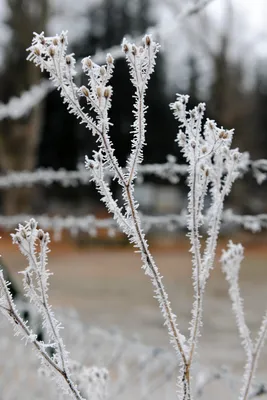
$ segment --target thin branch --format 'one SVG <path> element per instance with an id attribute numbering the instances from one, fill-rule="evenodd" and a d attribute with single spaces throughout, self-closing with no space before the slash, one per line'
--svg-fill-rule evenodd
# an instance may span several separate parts
<path id="1" fill-rule="evenodd" d="M 20 332 L 26 339 L 26 343 L 28 342 L 32 343 L 40 356 L 50 365 L 54 372 L 60 376 L 66 383 L 73 397 L 78 400 L 84 400 L 80 394 L 76 386 L 72 381 L 67 373 L 61 368 L 56 363 L 45 351 L 45 346 L 37 340 L 37 338 L 28 327 L 17 311 L 12 298 L 6 282 L 4 279 L 2 270 L 0 273 L 0 288 L 4 294 L 5 300 L 8 305 L 4 306 L 0 303 L 0 308 L 8 317 L 11 321 L 17 333 L 19 333 L 17 329 L 19 326 Z"/>

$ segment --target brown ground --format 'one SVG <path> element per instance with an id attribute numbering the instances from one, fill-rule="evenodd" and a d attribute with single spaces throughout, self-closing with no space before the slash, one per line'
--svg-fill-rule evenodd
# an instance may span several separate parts
<path id="1" fill-rule="evenodd" d="M 136 332 L 140 334 L 144 341 L 150 344 L 168 346 L 168 340 L 156 302 L 153 298 L 151 286 L 148 278 L 142 273 L 139 255 L 133 253 L 132 248 L 112 248 L 107 246 L 95 248 L 81 248 L 68 241 L 57 243 L 51 243 L 51 253 L 49 257 L 49 269 L 55 273 L 51 280 L 50 301 L 54 306 L 73 307 L 80 312 L 83 318 L 95 324 L 106 327 L 113 325 L 119 326 L 127 335 Z M 205 298 L 205 312 L 203 338 L 201 339 L 200 354 L 205 363 L 222 364 L 232 364 L 239 369 L 244 361 L 243 352 L 240 346 L 234 319 L 231 312 L 231 306 L 227 293 L 227 285 L 218 267 L 213 272 L 208 286 Z M 192 301 L 191 269 L 187 242 L 181 241 L 175 250 L 173 246 L 163 248 L 155 245 L 152 249 L 155 259 L 165 279 L 166 288 L 170 296 L 174 310 L 177 314 L 180 327 L 186 334 Z M 254 333 L 258 328 L 261 316 L 266 306 L 266 287 L 267 279 L 266 256 L 267 252 L 263 239 L 255 243 L 248 236 L 241 237 L 246 243 L 246 258 L 243 264 L 241 276 L 241 285 L 249 325 Z M 1 253 L 9 269 L 19 283 L 20 277 L 15 273 L 25 267 L 25 259 L 11 242 L 6 234 L 1 243 Z M 266 373 L 267 350 L 262 357 L 262 368 Z M 223 242 L 219 246 L 225 246 Z"/>

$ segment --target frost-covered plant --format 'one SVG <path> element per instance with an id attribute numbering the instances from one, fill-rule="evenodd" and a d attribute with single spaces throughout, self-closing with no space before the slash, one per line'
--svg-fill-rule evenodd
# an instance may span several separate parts
<path id="1" fill-rule="evenodd" d="M 84 369 L 75 383 L 72 378 L 73 362 L 69 359 L 69 355 L 65 348 L 61 334 L 62 325 L 56 318 L 48 298 L 48 290 L 49 284 L 48 279 L 51 274 L 47 268 L 47 255 L 50 251 L 48 245 L 50 241 L 49 234 L 37 228 L 37 224 L 35 220 L 31 219 L 28 223 L 19 226 L 16 233 L 12 235 L 13 243 L 17 244 L 22 254 L 27 258 L 28 264 L 27 268 L 21 272 L 23 279 L 24 293 L 29 300 L 36 308 L 42 318 L 43 329 L 45 329 L 47 340 L 43 341 L 39 340 L 37 336 L 26 321 L 21 317 L 13 300 L 9 289 L 9 285 L 4 279 L 2 270 L 0 273 L 0 309 L 5 316 L 7 316 L 13 325 L 16 334 L 25 340 L 26 344 L 31 343 L 35 349 L 37 354 L 40 359 L 44 372 L 54 379 L 63 392 L 70 394 L 76 399 L 83 400 L 81 388 L 85 391 L 83 378 L 85 374 L 94 376 L 94 382 L 98 379 L 98 385 L 94 384 L 94 390 L 91 390 L 96 399 L 102 396 L 95 396 L 98 391 L 103 392 L 103 382 L 107 381 L 107 376 L 101 372 L 96 380 L 94 370 Z M 87 395 L 86 398 L 94 398 Z"/>
<path id="2" fill-rule="evenodd" d="M 140 253 L 142 258 L 144 271 L 150 278 L 154 287 L 156 297 L 158 301 L 173 345 L 182 361 L 181 365 L 183 369 L 186 361 L 185 348 L 185 338 L 179 331 L 176 321 L 176 317 L 173 313 L 162 282 L 162 278 L 151 254 L 141 226 L 137 203 L 134 197 L 134 183 L 137 173 L 137 169 L 143 158 L 143 147 L 145 143 L 145 133 L 146 123 L 145 118 L 146 108 L 144 101 L 147 85 L 154 68 L 159 45 L 152 40 L 151 36 L 146 35 L 141 46 L 131 44 L 124 40 L 122 46 L 130 69 L 131 79 L 135 89 L 134 120 L 132 128 L 133 139 L 131 151 L 126 164 L 126 172 L 123 171 L 117 160 L 109 135 L 109 123 L 108 111 L 111 105 L 112 88 L 108 84 L 113 72 L 114 65 L 112 56 L 107 54 L 106 65 L 98 66 L 88 57 L 82 60 L 83 69 L 88 78 L 88 87 L 83 86 L 78 89 L 73 80 L 75 60 L 73 55 L 66 55 L 67 43 L 67 35 L 63 32 L 60 36 L 53 38 L 45 38 L 43 34 L 35 36 L 28 58 L 50 73 L 51 78 L 58 87 L 65 102 L 67 102 L 69 111 L 77 116 L 97 137 L 100 150 L 94 154 L 93 160 L 86 159 L 86 167 L 91 170 L 96 187 L 102 196 L 102 200 L 120 226 Z M 119 207 L 110 190 L 109 183 L 105 178 L 106 169 L 113 171 L 114 177 L 121 186 L 124 203 L 124 207 Z M 97 114 L 95 119 L 88 115 L 80 105 L 79 100 L 81 96 L 85 98 L 89 106 Z"/>
<path id="3" fill-rule="evenodd" d="M 108 82 L 112 76 L 114 67 L 113 58 L 109 53 L 106 58 L 106 64 L 101 66 L 94 63 L 90 57 L 84 58 L 82 62 L 83 71 L 88 76 L 88 86 L 77 87 L 74 81 L 75 71 L 75 59 L 73 54 L 67 54 L 67 35 L 64 31 L 59 35 L 48 38 L 41 34 L 35 34 L 28 59 L 32 61 L 43 70 L 48 72 L 53 83 L 57 86 L 70 113 L 74 113 L 80 121 L 95 135 L 99 148 L 94 154 L 92 159 L 86 158 L 86 167 L 90 170 L 93 181 L 105 205 L 129 240 L 140 254 L 143 264 L 142 268 L 151 281 L 172 344 L 177 354 L 177 362 L 180 368 L 177 384 L 178 399 L 191 400 L 193 396 L 191 385 L 192 377 L 192 368 L 202 324 L 203 295 L 210 272 L 213 267 L 224 202 L 231 189 L 232 184 L 238 175 L 240 156 L 238 150 L 230 150 L 233 131 L 219 128 L 213 120 L 204 120 L 205 105 L 201 103 L 191 111 L 187 111 L 188 96 L 178 95 L 171 108 L 181 127 L 177 137 L 177 141 L 188 163 L 188 185 L 189 185 L 187 222 L 191 247 L 193 271 L 194 300 L 188 338 L 184 336 L 180 331 L 167 294 L 163 284 L 163 278 L 151 254 L 142 226 L 134 191 L 138 168 L 143 158 L 143 148 L 145 144 L 146 121 L 145 116 L 146 112 L 145 97 L 148 82 L 153 72 L 159 47 L 150 35 L 145 35 L 141 47 L 124 40 L 122 46 L 129 68 L 131 80 L 135 90 L 134 99 L 131 151 L 126 163 L 126 170 L 121 167 L 115 155 L 112 141 L 109 135 L 110 122 L 108 112 L 111 106 L 112 89 Z M 51 309 L 37 304 L 48 324 L 54 323 L 51 336 L 56 355 L 56 366 L 62 370 L 68 372 L 65 361 L 67 357 L 59 332 L 60 325 L 52 318 L 51 323 L 47 316 Z M 110 172 L 120 187 L 124 205 L 120 206 L 110 189 Z M 204 224 L 204 205 L 207 194 L 211 200 L 206 216 L 208 228 L 205 242 L 201 241 L 200 230 Z M 7 288 L 2 278 L 3 300 L 12 305 Z M 70 393 L 79 398 L 76 385 L 72 384 L 71 378 L 68 374 L 66 380 L 71 387 Z M 21 238 L 24 227 L 19 228 L 19 240 L 28 243 L 29 227 L 27 223 L 25 238 Z M 89 109 L 94 112 L 91 116 L 80 104 L 81 96 L 85 99 Z M 24 284 L 30 286 L 32 277 L 26 269 Z M 263 343 L 266 321 L 259 335 L 259 344 Z M 30 298 L 34 301 L 40 290 L 38 285 L 38 292 L 27 291 Z M 247 376 L 253 376 L 254 369 L 253 363 L 249 363 Z M 242 390 L 240 399 L 246 399 L 251 382 L 251 378 L 248 382 L 248 389 L 244 395 Z M 9 312 L 10 304 L 7 312 L 11 319 L 17 318 L 15 312 Z M 36 282 L 46 282 L 47 274 Z"/>
<path id="4" fill-rule="evenodd" d="M 205 104 L 201 103 L 191 111 L 187 111 L 188 96 L 178 95 L 175 103 L 171 104 L 171 108 L 182 126 L 178 134 L 177 140 L 189 164 L 189 171 L 188 183 L 189 187 L 188 202 L 188 226 L 192 257 L 193 271 L 193 283 L 195 294 L 195 299 L 192 311 L 192 319 L 190 323 L 190 333 L 188 341 L 188 353 L 186 359 L 185 366 L 186 398 L 190 399 L 190 373 L 202 322 L 202 310 L 203 296 L 206 284 L 210 271 L 213 267 L 220 224 L 222 215 L 224 199 L 229 193 L 233 182 L 237 176 L 239 156 L 238 150 L 230 150 L 233 132 L 218 128 L 213 120 L 207 120 L 203 127 L 203 117 L 205 109 Z M 208 229 L 206 242 L 203 251 L 201 244 L 199 231 L 204 222 L 203 216 L 204 200 L 208 192 L 212 200 L 208 212 Z"/>
<path id="5" fill-rule="evenodd" d="M 239 400 L 244 400 L 249 399 L 251 384 L 254 379 L 259 357 L 267 335 L 267 309 L 264 315 L 256 338 L 253 342 L 245 318 L 243 306 L 243 300 L 240 294 L 239 283 L 238 285 L 240 265 L 244 257 L 244 250 L 241 244 L 234 244 L 230 241 L 228 245 L 228 250 L 223 252 L 221 259 L 222 267 L 224 273 L 229 284 L 229 294 L 232 302 L 232 306 L 239 332 L 246 355 L 247 362 L 246 363 L 243 379 L 243 384 L 240 393 Z"/>

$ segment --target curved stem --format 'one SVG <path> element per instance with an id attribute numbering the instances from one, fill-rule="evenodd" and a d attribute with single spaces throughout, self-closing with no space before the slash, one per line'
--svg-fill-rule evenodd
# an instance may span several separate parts
<path id="1" fill-rule="evenodd" d="M 54 370 L 55 372 L 60 374 L 66 382 L 73 396 L 77 400 L 84 400 L 80 394 L 76 386 L 72 381 L 70 377 L 66 372 L 66 371 L 59 367 L 53 360 L 44 350 L 42 346 L 37 339 L 31 339 L 31 341 L 39 353 Z M 0 273 L 0 279 L 1 285 L 4 291 L 6 300 L 8 304 L 8 308 L 1 305 L 0 307 L 9 314 L 9 317 L 13 320 L 16 325 L 20 326 L 20 327 L 24 333 L 28 338 L 32 336 L 31 332 L 23 320 L 18 313 L 13 305 L 13 302 L 10 296 L 10 294 L 5 281 L 3 277 L 2 273 Z"/>
<path id="2" fill-rule="evenodd" d="M 257 341 L 256 346 L 252 354 L 251 363 L 248 364 L 249 369 L 247 377 L 247 381 L 245 383 L 244 388 L 244 392 L 243 396 L 240 397 L 240 400 L 247 400 L 248 398 L 251 385 L 257 366 L 257 362 L 263 345 L 267 334 L 267 313 L 263 319 L 262 326 L 260 329 L 259 337 Z"/>
<path id="3" fill-rule="evenodd" d="M 125 188 L 134 224 L 135 231 L 140 243 L 139 247 L 142 253 L 142 256 L 145 263 L 151 271 L 153 275 L 154 280 L 156 289 L 158 289 L 159 296 L 158 300 L 161 307 L 163 304 L 163 313 L 166 318 L 170 336 L 174 343 L 176 349 L 180 354 L 182 358 L 183 364 L 186 365 L 186 355 L 182 344 L 179 339 L 179 333 L 177 329 L 176 324 L 173 318 L 174 316 L 171 309 L 170 303 L 168 299 L 162 282 L 162 278 L 159 273 L 152 256 L 144 239 L 141 229 L 137 212 L 134 206 L 134 201 L 129 187 Z"/>

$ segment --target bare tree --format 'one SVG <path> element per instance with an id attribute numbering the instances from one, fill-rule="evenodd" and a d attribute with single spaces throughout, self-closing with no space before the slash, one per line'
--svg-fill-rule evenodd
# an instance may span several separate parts
<path id="1" fill-rule="evenodd" d="M 17 95 L 40 81 L 40 72 L 29 63 L 25 62 L 25 50 L 32 36 L 32 31 L 39 31 L 44 29 L 46 24 L 48 13 L 48 0 L 8 0 L 8 4 L 10 11 L 9 17 L 6 23 L 11 28 L 12 34 L 12 38 L 6 50 L 5 59 L 5 67 L 1 77 L 0 97 L 2 102 L 7 102 L 12 96 Z M 24 169 L 31 170 L 35 167 L 36 161 L 36 152 L 38 143 L 41 120 L 41 107 L 39 104 L 26 115 L 17 120 L 6 119 L 0 122 L 0 165 L 3 170 L 14 170 L 18 171 Z M 29 193 L 30 189 L 22 188 L 18 189 L 14 188 L 5 191 L 3 199 L 4 213 L 10 215 L 18 212 L 29 211 L 30 207 Z"/>

